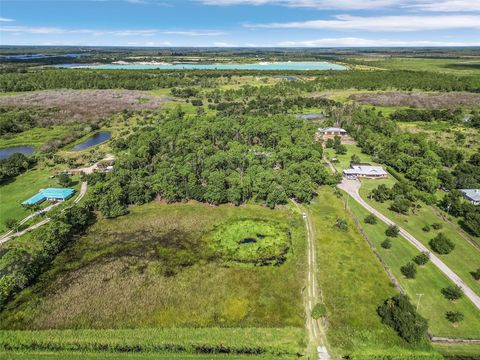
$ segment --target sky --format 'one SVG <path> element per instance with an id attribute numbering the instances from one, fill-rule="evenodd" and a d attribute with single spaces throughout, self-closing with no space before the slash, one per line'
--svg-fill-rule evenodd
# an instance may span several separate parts
<path id="1" fill-rule="evenodd" d="M 141 46 L 164 47 L 172 46 L 257 47 L 331 47 L 480 46 L 480 0 L 0 0 L 0 45 L 64 45 L 87 46 Z"/>

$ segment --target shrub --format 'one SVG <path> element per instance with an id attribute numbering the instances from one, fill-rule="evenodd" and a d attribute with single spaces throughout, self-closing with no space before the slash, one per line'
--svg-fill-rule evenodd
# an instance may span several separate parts
<path id="1" fill-rule="evenodd" d="M 443 225 L 440 223 L 434 223 L 433 222 L 432 227 L 435 230 L 439 230 L 443 228 Z"/>
<path id="2" fill-rule="evenodd" d="M 326 315 L 326 308 L 324 304 L 318 303 L 317 303 L 312 310 L 311 316 L 315 319 L 318 319 Z"/>
<path id="3" fill-rule="evenodd" d="M 11 218 L 7 218 L 4 222 L 5 225 L 8 229 L 13 230 L 17 229 L 19 226 L 19 221 L 17 219 Z"/>
<path id="4" fill-rule="evenodd" d="M 416 271 L 417 272 L 415 264 L 411 262 L 409 262 L 400 268 L 401 271 L 404 276 L 409 279 L 414 279 L 416 275 Z"/>
<path id="5" fill-rule="evenodd" d="M 397 225 L 391 225 L 386 229 L 385 234 L 390 237 L 397 237 L 400 231 Z"/>
<path id="6" fill-rule="evenodd" d="M 446 299 L 454 301 L 455 300 L 460 299 L 463 295 L 463 291 L 459 286 L 455 285 L 456 286 L 449 286 L 445 288 L 441 289 L 441 291 L 443 295 Z"/>
<path id="7" fill-rule="evenodd" d="M 400 294 L 385 300 L 383 304 L 377 309 L 377 312 L 382 319 L 382 322 L 387 325 L 392 327 L 403 339 L 410 343 L 417 343 L 426 338 L 428 326 L 427 320 L 417 313 L 414 306 L 410 302 L 407 296 Z"/>
<path id="8" fill-rule="evenodd" d="M 58 175 L 57 182 L 60 185 L 64 187 L 67 187 L 71 185 L 71 179 L 69 175 L 65 173 L 62 173 Z"/>
<path id="9" fill-rule="evenodd" d="M 471 273 L 472 277 L 476 280 L 480 280 L 480 269 L 479 267 L 476 271 L 472 271 Z"/>
<path id="10" fill-rule="evenodd" d="M 430 232 L 431 228 L 430 229 L 430 225 L 426 224 L 428 225 L 426 225 L 421 229 L 425 232 Z"/>
<path id="11" fill-rule="evenodd" d="M 346 220 L 344 219 L 337 219 L 335 226 L 342 231 L 347 231 L 348 229 L 348 224 Z"/>
<path id="12" fill-rule="evenodd" d="M 401 214 L 407 214 L 409 210 L 412 205 L 412 202 L 404 197 L 405 196 L 397 196 L 393 201 L 390 206 L 391 210 Z"/>
<path id="13" fill-rule="evenodd" d="M 390 249 L 392 246 L 392 244 L 389 238 L 385 239 L 381 244 L 381 246 L 385 249 Z"/>
<path id="14" fill-rule="evenodd" d="M 414 257 L 413 260 L 417 265 L 424 265 L 428 262 L 430 258 L 429 259 L 429 254 L 426 252 L 422 252 L 422 253 Z"/>
<path id="15" fill-rule="evenodd" d="M 375 224 L 377 223 L 377 218 L 372 214 L 370 214 L 366 216 L 364 220 L 365 222 L 365 223 L 374 225 Z"/>
<path id="16" fill-rule="evenodd" d="M 455 244 L 451 241 L 442 233 L 440 233 L 434 238 L 430 240 L 429 244 L 432 249 L 436 252 L 440 254 L 448 254 L 455 249 Z"/>
<path id="17" fill-rule="evenodd" d="M 460 312 L 456 311 L 447 311 L 445 314 L 446 319 L 452 323 L 457 323 L 461 322 L 464 318 L 464 314 Z"/>

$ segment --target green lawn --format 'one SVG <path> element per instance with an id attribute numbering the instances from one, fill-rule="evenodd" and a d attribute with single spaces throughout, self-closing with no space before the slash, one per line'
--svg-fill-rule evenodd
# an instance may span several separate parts
<path id="1" fill-rule="evenodd" d="M 343 155 L 336 154 L 334 149 L 328 148 L 325 149 L 324 152 L 327 158 L 331 160 L 333 158 L 337 158 L 338 162 L 332 164 L 337 168 L 337 170 L 341 172 L 345 169 L 350 168 L 350 163 L 352 155 L 356 155 L 360 158 L 361 162 L 368 163 L 375 165 L 379 165 L 373 161 L 369 155 L 362 153 L 360 148 L 357 145 L 347 144 L 346 143 L 347 153 Z"/>
<path id="2" fill-rule="evenodd" d="M 363 219 L 370 213 L 352 199 L 349 200 L 349 207 L 381 256 L 412 300 L 415 304 L 419 303 L 419 312 L 429 320 L 429 329 L 434 336 L 458 338 L 480 338 L 480 319 L 477 308 L 465 297 L 454 302 L 445 299 L 439 290 L 452 284 L 431 262 L 417 268 L 418 272 L 415 279 L 407 279 L 400 273 L 400 267 L 411 261 L 413 257 L 419 254 L 418 250 L 405 239 L 401 237 L 392 239 L 392 248 L 387 250 L 380 245 L 386 237 L 385 232 L 387 226 L 379 220 L 376 225 L 366 224 Z M 452 326 L 445 318 L 445 311 L 461 311 L 465 316 L 465 320 L 457 327 Z"/>
<path id="3" fill-rule="evenodd" d="M 405 342 L 390 328 L 382 324 L 380 319 L 376 312 L 377 308 L 387 298 L 397 293 L 395 288 L 391 284 L 380 263 L 356 228 L 349 214 L 345 211 L 343 202 L 335 196 L 331 188 L 324 187 L 320 189 L 318 197 L 308 207 L 314 218 L 315 223 L 318 254 L 318 277 L 322 291 L 323 301 L 327 308 L 328 323 L 327 338 L 337 357 L 349 354 L 356 358 L 371 358 L 382 355 L 406 355 L 415 352 L 433 355 L 427 344 L 424 348 L 416 349 Z M 347 232 L 342 232 L 333 226 L 339 217 L 347 220 L 349 228 Z"/>
<path id="4" fill-rule="evenodd" d="M 0 186 L 0 200 L 1 204 L 0 209 L 0 234 L 7 230 L 4 225 L 4 221 L 8 218 L 14 218 L 20 220 L 29 215 L 29 211 L 24 208 L 21 204 L 23 201 L 36 194 L 40 189 L 50 187 L 60 187 L 55 178 L 50 179 L 49 176 L 53 175 L 55 171 L 55 168 L 51 168 L 41 165 L 39 165 L 18 176 L 12 181 Z M 77 191 L 80 186 L 77 178 L 73 178 L 74 182 L 74 187 Z M 45 203 L 44 206 L 49 203 Z"/>
<path id="5" fill-rule="evenodd" d="M 444 234 L 455 243 L 455 248 L 449 255 L 437 255 L 478 294 L 480 294 L 480 282 L 474 280 L 470 273 L 480 267 L 480 250 L 461 236 L 457 230 L 455 225 L 445 222 L 435 214 L 431 207 L 424 204 L 415 214 L 402 215 L 389 210 L 389 202 L 381 203 L 369 199 L 369 195 L 372 189 L 385 180 L 363 180 L 360 191 L 360 195 L 370 204 L 413 235 L 426 246 L 429 247 L 428 242 L 440 232 Z M 421 229 L 426 225 L 431 225 L 434 223 L 441 223 L 443 228 L 439 230 L 432 230 L 427 233 Z"/>
<path id="6" fill-rule="evenodd" d="M 445 344 L 435 344 L 433 345 L 436 350 L 440 352 L 444 355 L 446 359 L 450 359 L 454 360 L 457 359 L 476 360 L 480 358 L 480 344 Z M 454 357 L 460 355 L 465 356 L 464 358 L 458 357 Z"/>
<path id="7" fill-rule="evenodd" d="M 29 145 L 33 146 L 37 148 L 46 143 L 50 140 L 55 139 L 59 139 L 63 138 L 67 135 L 70 130 L 69 126 L 53 126 L 48 128 L 34 128 L 30 129 L 18 134 L 14 134 L 9 136 L 3 136 L 0 140 L 0 148 L 6 147 L 10 147 L 24 145 Z"/>

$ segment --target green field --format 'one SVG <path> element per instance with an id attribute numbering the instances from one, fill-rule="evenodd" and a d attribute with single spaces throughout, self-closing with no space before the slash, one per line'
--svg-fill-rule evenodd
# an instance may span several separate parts
<path id="1" fill-rule="evenodd" d="M 327 308 L 328 325 L 327 330 L 327 337 L 335 356 L 351 354 L 354 358 L 366 358 L 383 355 L 405 355 L 414 353 L 434 355 L 427 344 L 416 348 L 403 341 L 392 329 L 382 324 L 380 319 L 376 312 L 377 307 L 387 298 L 395 294 L 396 290 L 391 284 L 387 275 L 366 242 L 356 228 L 352 220 L 344 208 L 343 202 L 335 196 L 333 190 L 329 188 L 321 188 L 318 196 L 308 208 L 312 213 L 315 223 L 318 254 L 318 277 L 322 293 L 323 300 Z M 347 232 L 342 232 L 333 226 L 339 217 L 347 220 L 349 228 Z"/>
<path id="2" fill-rule="evenodd" d="M 51 140 L 56 139 L 61 139 L 65 137 L 72 129 L 67 126 L 53 126 L 45 128 L 33 128 L 22 132 L 18 134 L 14 134 L 7 136 L 5 135 L 0 138 L 0 148 L 17 146 L 24 145 L 29 145 L 33 146 L 37 148 Z"/>
<path id="3" fill-rule="evenodd" d="M 470 273 L 480 266 L 480 250 L 460 235 L 455 225 L 444 221 L 440 217 L 436 215 L 432 208 L 424 204 L 413 214 L 403 215 L 395 212 L 389 209 L 390 202 L 380 203 L 369 199 L 369 195 L 372 189 L 380 184 L 385 180 L 367 180 L 362 182 L 360 190 L 360 194 L 367 202 L 414 236 L 426 246 L 429 247 L 428 242 L 440 232 L 444 234 L 455 243 L 455 248 L 449 255 L 439 255 L 440 259 L 443 261 L 458 275 L 478 294 L 480 294 L 480 283 L 474 280 Z M 426 225 L 431 225 L 434 223 L 442 223 L 442 229 L 438 230 L 432 230 L 427 233 L 421 229 Z"/>
<path id="4" fill-rule="evenodd" d="M 143 206 L 132 207 L 129 215 L 112 220 L 100 220 L 81 238 L 56 258 L 51 269 L 40 277 L 36 284 L 20 293 L 0 315 L 0 328 L 23 329 L 105 328 L 184 327 L 226 326 L 233 327 L 304 327 L 301 290 L 304 277 L 304 230 L 300 217 L 287 210 L 271 210 L 258 206 L 223 206 L 214 208 L 200 204 L 166 205 L 151 203 Z M 206 244 L 205 237 L 209 232 L 228 221 L 247 220 L 274 221 L 289 229 L 291 236 L 291 246 L 283 264 L 263 266 L 231 264 L 230 259 Z"/>
<path id="5" fill-rule="evenodd" d="M 419 254 L 418 250 L 405 239 L 401 237 L 392 239 L 392 247 L 387 250 L 379 245 L 386 239 L 385 232 L 388 226 L 379 220 L 375 225 L 364 223 L 364 218 L 370 213 L 352 199 L 349 200 L 349 207 L 380 255 L 414 303 L 419 304 L 418 311 L 429 320 L 429 328 L 433 336 L 457 338 L 480 338 L 480 319 L 477 308 L 465 297 L 453 302 L 444 298 L 440 291 L 444 287 L 451 285 L 450 281 L 430 262 L 425 265 L 416 267 L 418 271 L 415 279 L 406 279 L 400 271 L 400 267 L 411 261 L 413 257 Z M 446 311 L 461 311 L 465 316 L 465 320 L 456 327 L 446 320 L 445 315 Z"/>
<path id="6" fill-rule="evenodd" d="M 20 220 L 29 215 L 29 211 L 20 204 L 37 193 L 41 189 L 49 187 L 59 187 L 56 178 L 48 178 L 61 168 L 57 167 L 47 167 L 39 164 L 37 167 L 29 170 L 25 173 L 18 176 L 10 182 L 0 186 L 0 197 L 1 201 L 0 212 L 0 233 L 6 231 L 4 221 L 9 218 L 14 218 Z M 74 183 L 72 187 L 78 190 L 80 186 L 77 178 L 73 178 Z M 41 206 L 44 206 L 49 203 L 45 203 Z"/>
<path id="7" fill-rule="evenodd" d="M 35 360 L 39 359 L 46 360 L 55 360 L 59 359 L 64 360 L 99 360 L 110 359 L 157 360 L 176 360 L 180 359 L 197 360 L 272 360 L 277 359 L 282 360 L 299 358 L 295 355 L 249 355 L 213 354 L 203 355 L 197 354 L 175 353 L 104 353 L 77 352 L 29 351 L 24 352 L 0 352 L 0 357 L 5 360 Z"/>

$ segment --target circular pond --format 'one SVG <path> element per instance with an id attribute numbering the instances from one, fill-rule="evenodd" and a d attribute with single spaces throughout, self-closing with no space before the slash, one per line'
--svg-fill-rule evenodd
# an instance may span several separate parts
<path id="1" fill-rule="evenodd" d="M 213 232 L 209 234 L 209 243 L 220 256 L 226 260 L 240 263 L 260 265 L 278 265 L 285 262 L 290 246 L 290 234 L 287 228 L 279 223 L 273 221 L 252 219 L 239 220 L 224 223 L 215 228 Z"/>

